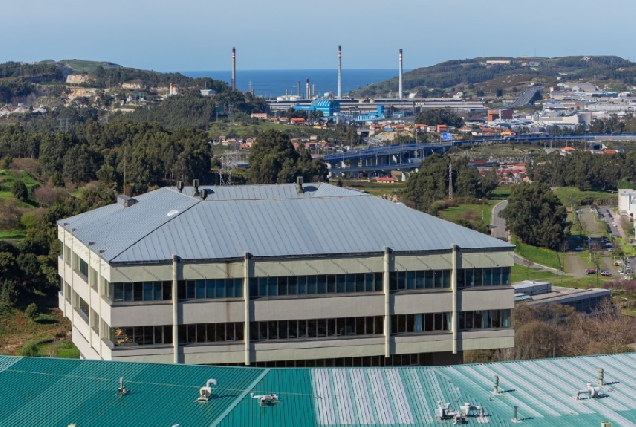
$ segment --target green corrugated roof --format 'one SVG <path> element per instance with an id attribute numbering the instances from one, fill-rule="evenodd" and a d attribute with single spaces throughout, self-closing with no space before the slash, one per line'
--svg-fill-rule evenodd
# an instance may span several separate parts
<path id="1" fill-rule="evenodd" d="M 519 416 L 527 426 L 600 426 L 601 421 L 611 421 L 614 426 L 636 426 L 636 353 L 628 354 L 442 367 L 276 369 L 174 365 L 36 358 L 0 357 L 0 426 L 65 426 L 74 422 L 78 427 L 101 426 L 245 426 L 387 426 L 451 425 L 452 421 L 435 421 L 434 411 L 438 401 L 449 403 L 454 410 L 465 402 L 484 407 L 487 418 L 479 419 L 475 410 L 464 424 L 501 426 L 516 425 L 511 422 L 514 404 L 519 407 Z M 602 398 L 576 401 L 572 396 L 588 382 L 596 384 L 598 368 L 604 368 L 606 386 L 601 389 Z M 197 403 L 198 390 L 211 377 L 218 381 L 213 400 L 206 404 Z M 263 408 L 249 395 L 273 393 L 279 394 L 280 402 L 276 406 Z M 124 378 L 129 394 L 119 397 L 116 392 L 120 376 Z M 494 374 L 500 377 L 501 396 L 491 395 Z"/>

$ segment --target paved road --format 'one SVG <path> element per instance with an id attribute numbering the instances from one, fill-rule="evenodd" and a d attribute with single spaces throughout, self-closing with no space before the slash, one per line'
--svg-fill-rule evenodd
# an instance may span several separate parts
<path id="1" fill-rule="evenodd" d="M 501 210 L 505 209 L 509 201 L 504 200 L 493 207 L 492 211 L 491 220 L 491 236 L 497 238 L 507 241 L 507 235 L 505 223 L 504 219 L 499 217 L 498 215 Z"/>

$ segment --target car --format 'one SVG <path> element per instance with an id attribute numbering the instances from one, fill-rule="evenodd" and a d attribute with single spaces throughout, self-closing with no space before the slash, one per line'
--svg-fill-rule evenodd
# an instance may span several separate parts
<path id="1" fill-rule="evenodd" d="M 609 249 L 608 247 L 608 252 L 614 252 L 614 249 L 610 247 Z"/>
<path id="2" fill-rule="evenodd" d="M 584 249 L 583 247 L 579 246 L 578 245 L 575 249 L 575 251 L 583 251 Z"/>
<path id="3" fill-rule="evenodd" d="M 600 272 L 601 276 L 603 276 L 607 277 L 613 275 L 609 272 L 604 270 Z"/>
<path id="4" fill-rule="evenodd" d="M 622 264 L 622 262 L 617 260 L 617 261 L 614 262 L 614 266 L 618 266 Z"/>
<path id="5" fill-rule="evenodd" d="M 596 272 L 596 270 L 591 268 L 588 268 L 585 270 L 586 274 L 595 274 Z"/>

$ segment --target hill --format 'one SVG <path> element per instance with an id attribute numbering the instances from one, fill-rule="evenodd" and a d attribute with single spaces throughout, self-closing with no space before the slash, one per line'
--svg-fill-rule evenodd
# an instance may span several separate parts
<path id="1" fill-rule="evenodd" d="M 613 89 L 618 90 L 636 84 L 636 64 L 617 56 L 575 56 L 571 57 L 545 58 L 479 58 L 447 61 L 430 67 L 418 68 L 404 74 L 403 83 L 405 92 L 417 92 L 417 97 L 442 97 L 460 91 L 476 96 L 480 96 L 493 90 L 502 89 L 517 90 L 531 82 L 549 84 L 555 84 L 558 77 L 565 81 L 581 79 L 601 82 Z M 398 77 L 392 79 L 376 83 L 352 92 L 352 97 L 375 97 L 386 96 L 398 89 Z"/>

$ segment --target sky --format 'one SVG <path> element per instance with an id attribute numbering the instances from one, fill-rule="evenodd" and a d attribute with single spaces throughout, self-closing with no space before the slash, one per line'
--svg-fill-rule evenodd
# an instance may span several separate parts
<path id="1" fill-rule="evenodd" d="M 363 0 L 269 0 L 119 0 L 101 1 L 79 0 L 4 0 L 0 17 L 0 62 L 13 61 L 33 62 L 48 59 L 85 59 L 111 61 L 124 66 L 161 71 L 201 71 L 230 69 L 231 48 L 237 48 L 237 68 L 248 70 L 285 69 L 335 69 L 337 62 L 337 45 L 343 45 L 343 69 L 396 68 L 399 47 L 404 50 L 404 68 L 409 69 L 435 64 L 446 60 L 471 58 L 479 56 L 524 56 L 616 55 L 635 60 L 634 27 L 632 18 L 636 10 L 636 0 L 611 0 L 601 3 L 596 0 Z"/>

